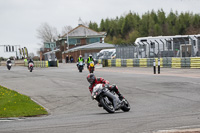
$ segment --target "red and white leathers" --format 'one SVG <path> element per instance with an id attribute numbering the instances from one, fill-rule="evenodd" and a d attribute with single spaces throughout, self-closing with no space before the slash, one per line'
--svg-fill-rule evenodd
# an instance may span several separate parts
<path id="1" fill-rule="evenodd" d="M 92 94 L 94 86 L 96 86 L 98 84 L 104 84 L 105 86 L 105 84 L 109 85 L 109 81 L 107 80 L 102 79 L 104 78 L 96 78 L 94 82 L 91 84 L 90 83 L 89 90 Z M 116 85 L 112 85 L 108 87 L 108 89 L 113 90 L 120 96 L 122 97 L 122 96 L 119 92 L 118 87 Z"/>

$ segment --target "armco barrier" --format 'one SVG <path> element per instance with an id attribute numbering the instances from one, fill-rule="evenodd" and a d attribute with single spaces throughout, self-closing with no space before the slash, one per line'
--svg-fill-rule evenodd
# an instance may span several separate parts
<path id="1" fill-rule="evenodd" d="M 132 59 L 104 59 L 97 62 L 102 62 L 104 68 L 105 67 L 138 67 L 152 67 L 154 59 L 152 58 L 143 58 L 139 59 L 136 58 Z M 160 58 L 160 67 L 169 68 L 200 68 L 200 58 L 195 57 L 177 58 L 165 57 L 167 58 Z M 155 58 L 156 65 L 158 66 L 158 58 Z"/>

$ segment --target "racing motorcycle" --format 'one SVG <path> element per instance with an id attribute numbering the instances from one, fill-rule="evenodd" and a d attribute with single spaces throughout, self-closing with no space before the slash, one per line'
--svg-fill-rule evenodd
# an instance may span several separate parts
<path id="1" fill-rule="evenodd" d="M 92 97 L 93 101 L 94 99 L 99 102 L 102 107 L 109 113 L 114 113 L 116 111 L 121 109 L 122 111 L 127 112 L 130 110 L 130 105 L 129 103 L 125 98 L 121 99 L 119 97 L 114 91 L 110 91 L 108 88 L 108 85 L 107 87 L 102 84 L 98 84 L 93 88 Z"/>
<path id="2" fill-rule="evenodd" d="M 90 73 L 93 73 L 95 68 L 94 61 L 91 61 L 89 65 L 88 69 Z"/>
<path id="3" fill-rule="evenodd" d="M 30 71 L 31 72 L 32 72 L 34 64 L 30 62 L 28 65 L 30 66 L 28 67 Z"/>
<path id="4" fill-rule="evenodd" d="M 12 65 L 12 63 L 7 63 L 7 69 L 10 70 Z"/>
<path id="5" fill-rule="evenodd" d="M 78 65 L 77 65 L 79 72 L 82 72 L 83 68 L 84 70 L 84 65 L 86 65 L 82 62 L 84 61 L 82 61 L 78 62 Z"/>

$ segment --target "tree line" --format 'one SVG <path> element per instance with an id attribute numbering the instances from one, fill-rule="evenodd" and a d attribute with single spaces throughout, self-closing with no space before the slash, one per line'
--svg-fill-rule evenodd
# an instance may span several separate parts
<path id="1" fill-rule="evenodd" d="M 157 12 L 153 10 L 147 12 L 140 16 L 138 13 L 131 12 L 131 11 L 127 14 L 123 16 L 117 17 L 115 19 L 111 18 L 101 19 L 100 25 L 99 25 L 95 22 L 90 22 L 88 27 L 96 31 L 100 32 L 104 31 L 107 32 L 107 37 L 105 38 L 105 42 L 115 44 L 129 43 L 133 43 L 134 42 L 136 38 L 140 37 L 153 36 L 159 36 L 178 35 L 199 34 L 200 32 L 200 14 L 195 14 L 188 12 L 184 12 L 178 13 L 177 11 L 173 12 L 172 9 L 169 14 L 167 14 L 162 10 L 164 9 L 161 9 L 157 11 Z"/>

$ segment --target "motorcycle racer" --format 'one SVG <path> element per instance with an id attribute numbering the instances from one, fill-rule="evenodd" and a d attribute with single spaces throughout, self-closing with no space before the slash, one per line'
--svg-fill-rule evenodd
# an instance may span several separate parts
<path id="1" fill-rule="evenodd" d="M 124 98 L 120 92 L 119 91 L 117 86 L 115 85 L 110 85 L 109 87 L 109 81 L 104 79 L 100 77 L 96 78 L 96 76 L 92 73 L 90 73 L 89 75 L 88 73 L 87 80 L 90 84 L 89 89 L 89 90 L 92 94 L 94 86 L 98 84 L 104 84 L 104 86 L 108 86 L 108 89 L 112 91 L 113 90 L 117 95 L 118 93 L 119 98 L 122 99 Z"/>

